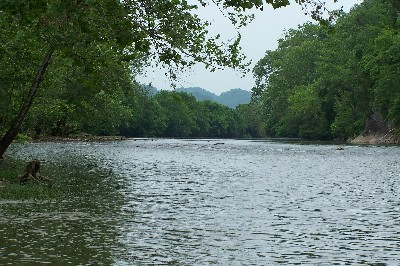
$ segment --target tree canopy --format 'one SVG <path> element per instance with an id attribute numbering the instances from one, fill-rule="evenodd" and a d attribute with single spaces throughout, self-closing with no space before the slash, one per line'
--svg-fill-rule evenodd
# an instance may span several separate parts
<path id="1" fill-rule="evenodd" d="M 365 0 L 362 4 L 356 6 L 347 14 L 342 14 L 338 19 L 333 30 L 310 23 L 302 25 L 298 28 L 287 31 L 285 37 L 280 40 L 278 48 L 268 52 L 257 64 L 253 72 L 257 82 L 252 92 L 262 101 L 264 122 L 270 136 L 284 136 L 317 139 L 349 139 L 361 134 L 370 115 L 380 113 L 394 131 L 400 126 L 399 99 L 399 47 L 399 6 L 396 1 Z"/>
<path id="2" fill-rule="evenodd" d="M 199 8 L 211 4 L 215 5 L 238 27 L 245 25 L 252 19 L 252 15 L 242 12 L 249 9 L 262 8 L 264 4 L 271 5 L 275 8 L 290 5 L 288 0 L 216 0 L 212 1 L 202 0 L 191 2 L 184 0 L 133 1 L 101 0 L 34 0 L 5 0 L 0 3 L 0 73 L 1 80 L 0 155 L 1 157 L 15 138 L 33 106 L 41 111 L 39 118 L 36 113 L 30 115 L 40 121 L 58 117 L 53 130 L 73 130 L 76 125 L 68 124 L 62 117 L 78 114 L 83 116 L 100 110 L 107 110 L 109 119 L 106 126 L 113 128 L 113 121 L 126 119 L 132 116 L 132 110 L 125 109 L 123 101 L 118 100 L 120 95 L 127 93 L 136 86 L 130 84 L 132 78 L 131 73 L 140 69 L 146 60 L 153 59 L 169 67 L 171 79 L 176 78 L 176 71 L 201 61 L 211 71 L 218 68 L 231 67 L 247 72 L 248 63 L 240 50 L 240 34 L 232 42 L 223 42 L 220 35 L 210 36 L 207 29 L 210 23 L 201 19 L 194 11 Z M 324 8 L 319 1 L 305 0 L 296 0 L 314 19 L 324 22 Z M 90 122 L 104 125 L 105 121 Z M 43 103 L 40 107 L 33 102 Z M 117 119 L 116 113 L 123 115 Z"/>

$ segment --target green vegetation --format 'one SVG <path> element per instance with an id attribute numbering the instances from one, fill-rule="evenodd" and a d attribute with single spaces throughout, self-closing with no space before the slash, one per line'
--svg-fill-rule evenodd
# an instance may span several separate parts
<path id="1" fill-rule="evenodd" d="M 118 127 L 136 120 L 141 121 L 143 117 L 135 116 L 137 108 L 144 116 L 152 116 L 151 112 L 137 106 L 139 101 L 147 101 L 141 97 L 139 90 L 132 80 L 149 59 L 156 60 L 159 64 L 169 67 L 171 80 L 175 80 L 177 71 L 191 66 L 196 63 L 203 63 L 205 67 L 213 71 L 219 68 L 230 67 L 246 72 L 249 64 L 240 50 L 240 33 L 235 39 L 228 42 L 222 41 L 220 35 L 210 36 L 207 29 L 210 24 L 195 14 L 196 9 L 212 4 L 227 16 L 237 29 L 245 25 L 254 17 L 249 13 L 242 12 L 249 9 L 263 9 L 263 0 L 242 1 L 218 0 L 209 2 L 201 0 L 193 4 L 184 0 L 138 1 L 96 0 L 90 1 L 39 0 L 33 1 L 27 0 L 13 1 L 7 0 L 0 2 L 0 159 L 21 130 L 36 135 L 46 134 L 59 135 L 66 135 L 79 131 L 93 131 L 103 134 L 118 132 Z M 314 19 L 327 23 L 321 16 L 324 10 L 319 1 L 300 0 L 295 3 L 311 8 L 309 12 Z M 275 0 L 266 2 L 276 8 L 290 4 L 288 0 Z"/>
<path id="2" fill-rule="evenodd" d="M 231 67 L 246 72 L 248 64 L 239 47 L 240 35 L 230 43 L 221 42 L 221 36 L 209 36 L 207 29 L 210 23 L 199 18 L 194 11 L 209 4 L 206 0 L 193 5 L 181 0 L 146 1 L 50 1 L 46 0 L 30 1 L 2 1 L 0 10 L 0 158 L 20 133 L 21 140 L 43 136 L 67 136 L 72 134 L 121 135 L 132 137 L 261 137 L 265 135 L 322 139 L 353 137 L 361 132 L 369 115 L 379 112 L 394 128 L 400 126 L 400 111 L 397 79 L 399 66 L 396 58 L 398 47 L 398 4 L 390 0 L 380 1 L 367 0 L 348 14 L 342 14 L 332 31 L 330 27 L 321 26 L 332 22 L 332 17 L 322 18 L 324 10 L 319 1 L 297 0 L 321 25 L 306 24 L 295 30 L 289 30 L 276 51 L 269 51 L 253 70 L 257 79 L 252 102 L 233 109 L 210 101 L 198 101 L 190 95 L 182 92 L 162 92 L 151 96 L 146 88 L 135 82 L 135 76 L 150 59 L 170 68 L 170 78 L 175 81 L 177 72 L 199 62 L 212 71 L 218 68 Z M 254 16 L 242 11 L 253 8 L 262 8 L 263 1 L 235 1 L 217 0 L 212 3 L 218 5 L 236 27 L 245 26 Z M 289 1 L 276 0 L 267 2 L 274 7 L 289 5 Z"/>
<path id="3" fill-rule="evenodd" d="M 24 162 L 22 162 L 10 159 L 0 161 L 0 199 L 19 200 L 34 199 L 41 200 L 54 199 L 58 197 L 59 195 L 57 187 L 52 185 L 52 183 L 33 182 L 29 182 L 23 185 L 20 184 L 19 177 L 23 171 Z"/>
<path id="4" fill-rule="evenodd" d="M 239 105 L 235 110 L 228 107 L 209 100 L 199 101 L 192 95 L 185 92 L 169 91 L 161 91 L 153 96 L 142 94 L 140 102 L 144 104 L 136 106 L 136 119 L 125 124 L 118 133 L 125 136 L 132 137 L 206 137 L 229 138 L 252 137 L 259 137 L 263 136 L 262 122 L 250 117 L 247 108 L 251 108 L 254 104 Z M 88 128 L 86 131 L 92 134 L 97 134 L 100 132 L 90 132 Z M 144 89 L 141 93 L 145 93 Z"/>
<path id="5" fill-rule="evenodd" d="M 0 5 L 0 127 L 0 158 L 18 134 L 28 115 L 38 122 L 39 127 L 36 131 L 44 130 L 40 125 L 53 123 L 51 131 L 56 134 L 67 134 L 76 129 L 76 124 L 69 124 L 68 117 L 77 115 L 89 127 L 96 127 L 101 131 L 115 130 L 117 124 L 125 122 L 133 111 L 127 108 L 121 97 L 131 93 L 132 81 L 131 73 L 140 70 L 142 63 L 149 58 L 157 59 L 162 64 L 171 67 L 171 78 L 176 76 L 174 69 L 185 68 L 197 62 L 203 62 L 207 68 L 230 67 L 245 70 L 244 56 L 240 52 L 239 43 L 240 37 L 231 43 L 222 43 L 219 36 L 207 37 L 208 24 L 192 13 L 198 6 L 189 4 L 185 1 L 89 1 L 52 1 L 44 0 L 30 1 L 2 1 Z M 249 17 L 236 10 L 231 17 L 237 25 L 244 24 Z M 218 2 L 224 10 L 229 7 L 230 3 Z M 103 119 L 91 119 L 98 117 L 98 111 L 102 114 Z"/>
<path id="6" fill-rule="evenodd" d="M 254 76 L 258 79 L 252 93 L 261 101 L 264 122 L 269 136 L 276 137 L 298 137 L 308 139 L 339 139 L 346 140 L 362 133 L 366 126 L 366 122 L 371 116 L 378 117 L 382 116 L 389 128 L 396 132 L 400 126 L 400 86 L 398 77 L 400 73 L 400 29 L 399 16 L 400 6 L 397 1 L 385 0 L 366 0 L 361 4 L 354 7 L 349 14 L 342 14 L 332 29 L 308 23 L 297 28 L 287 31 L 285 37 L 280 40 L 277 50 L 267 52 L 264 58 L 259 61 L 254 69 Z"/>
<path id="7" fill-rule="evenodd" d="M 251 100 L 251 93 L 247 91 L 243 90 L 236 88 L 238 89 L 232 89 L 226 92 L 221 93 L 221 94 L 218 98 L 218 102 L 222 104 L 232 108 L 236 108 L 238 105 L 243 104 L 249 103 Z"/>
<path id="8" fill-rule="evenodd" d="M 10 183 L 4 186 L 0 187 L 0 199 L 19 200 L 25 200 L 29 199 L 42 200 L 56 199 L 59 194 L 55 187 L 48 186 L 48 184 L 38 183 L 32 183 L 21 185 L 19 183 Z"/>
<path id="9" fill-rule="evenodd" d="M 0 199 L 15 200 L 46 200 L 69 201 L 73 199 L 82 198 L 82 202 L 95 202 L 96 204 L 102 200 L 110 199 L 110 197 L 117 202 L 119 194 L 116 192 L 119 186 L 117 178 L 107 170 L 101 169 L 96 162 L 81 156 L 77 155 L 73 157 L 66 155 L 56 159 L 55 162 L 46 162 L 41 168 L 43 175 L 52 180 L 48 181 L 31 181 L 21 184 L 19 178 L 24 172 L 27 162 L 10 158 L 0 160 Z M 108 195 L 106 198 L 104 194 Z"/>

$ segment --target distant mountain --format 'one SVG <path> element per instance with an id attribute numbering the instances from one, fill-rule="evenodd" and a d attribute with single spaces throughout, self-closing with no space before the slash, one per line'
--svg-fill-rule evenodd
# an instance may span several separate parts
<path id="1" fill-rule="evenodd" d="M 179 92 L 186 92 L 193 95 L 196 99 L 196 100 L 200 101 L 205 100 L 209 100 L 218 102 L 218 99 L 219 97 L 213 93 L 199 87 L 191 87 L 187 88 L 177 88 L 176 91 Z"/>
<path id="2" fill-rule="evenodd" d="M 234 108 L 240 104 L 245 104 L 250 102 L 251 96 L 251 92 L 240 89 L 232 89 L 228 91 L 221 94 L 220 96 L 198 87 L 192 87 L 188 88 L 180 88 L 175 91 L 182 92 L 186 92 L 192 94 L 198 101 L 205 100 L 209 100 L 214 101 L 231 108 Z"/>
<path id="3" fill-rule="evenodd" d="M 142 88 L 146 91 L 149 96 L 152 96 L 158 93 L 159 92 L 158 89 L 150 85 L 141 85 Z"/>
<path id="4" fill-rule="evenodd" d="M 226 92 L 221 93 L 219 97 L 218 102 L 229 107 L 234 108 L 239 105 L 242 104 L 249 103 L 251 99 L 251 92 L 240 89 L 236 88 L 238 89 L 232 89 Z"/>
<path id="5" fill-rule="evenodd" d="M 177 88 L 176 91 L 179 92 L 185 92 L 191 94 L 199 101 L 208 100 L 216 102 L 229 107 L 234 108 L 241 104 L 245 104 L 250 102 L 251 98 L 251 92 L 243 90 L 238 88 L 229 90 L 229 91 L 221 93 L 221 95 L 219 96 L 213 93 L 199 87 L 189 87 L 187 88 Z M 151 86 L 147 85 L 141 85 L 147 91 L 150 96 L 157 94 L 159 90 Z"/>

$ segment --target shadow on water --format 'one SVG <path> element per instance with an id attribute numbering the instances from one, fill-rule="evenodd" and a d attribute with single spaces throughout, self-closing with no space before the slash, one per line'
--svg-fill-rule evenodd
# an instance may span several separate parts
<path id="1" fill-rule="evenodd" d="M 35 148 L 27 146 L 12 150 L 12 155 L 22 161 L 28 161 L 34 158 L 43 160 L 41 173 L 52 178 L 54 188 L 57 192 L 57 198 L 45 200 L 0 200 L 0 265 L 33 265 L 51 264 L 64 265 L 109 265 L 114 263 L 113 254 L 114 250 L 118 249 L 118 237 L 117 222 L 113 217 L 117 216 L 122 203 L 122 198 L 118 191 L 118 183 L 111 171 L 99 167 L 97 159 L 75 151 L 61 150 L 51 150 L 52 147 L 36 145 Z"/>

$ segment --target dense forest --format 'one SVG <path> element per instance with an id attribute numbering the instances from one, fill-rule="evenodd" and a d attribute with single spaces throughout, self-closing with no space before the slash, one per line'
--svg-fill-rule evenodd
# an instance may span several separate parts
<path id="1" fill-rule="evenodd" d="M 210 100 L 199 101 L 192 95 L 186 92 L 172 91 L 160 91 L 154 95 L 144 86 L 131 82 L 126 82 L 125 87 L 115 88 L 110 84 L 110 91 L 96 93 L 92 95 L 84 95 L 70 89 L 61 92 L 58 87 L 55 92 L 38 98 L 33 108 L 22 127 L 22 133 L 34 139 L 49 136 L 56 136 L 65 137 L 71 135 L 78 135 L 87 134 L 104 136 L 117 135 L 128 137 L 206 137 L 227 138 L 262 137 L 263 128 L 261 120 L 257 120 L 250 104 L 243 104 L 234 109 Z"/>
<path id="2" fill-rule="evenodd" d="M 132 131 L 132 123 L 138 123 L 149 113 L 159 114 L 150 105 L 146 106 L 141 105 L 156 99 L 147 99 L 133 80 L 137 74 L 150 60 L 169 69 L 169 77 L 175 81 L 180 70 L 188 68 L 197 63 L 203 63 L 206 68 L 212 71 L 218 68 L 233 68 L 245 73 L 249 67 L 240 48 L 240 35 L 225 42 L 220 35 L 210 35 L 208 29 L 210 22 L 199 17 L 194 11 L 212 3 L 205 0 L 190 4 L 185 0 L 141 1 L 94 0 L 90 1 L 38 0 L 34 1 L 0 1 L 0 159 L 20 131 L 25 134 L 41 135 L 45 134 L 62 135 L 78 132 L 92 132 L 96 134 L 107 134 Z M 217 0 L 211 2 L 227 16 L 235 27 L 239 28 L 246 25 L 252 16 L 244 14 L 242 10 L 262 7 L 259 2 Z M 146 123 L 160 123 L 153 132 L 160 132 L 164 120 L 162 116 Z M 178 101 L 183 97 L 179 96 L 173 98 Z M 298 4 L 307 5 L 303 0 Z M 142 132 L 151 132 L 146 129 Z"/>
<path id="3" fill-rule="evenodd" d="M 44 136 L 67 136 L 71 134 L 118 135 L 133 137 L 210 137 L 227 138 L 250 137 L 292 137 L 310 139 L 350 139 L 362 133 L 371 117 L 383 119 L 391 133 L 397 134 L 400 127 L 400 100 L 399 81 L 400 67 L 399 2 L 390 0 L 366 0 L 361 4 L 356 6 L 347 14 L 341 14 L 333 25 L 308 23 L 287 31 L 275 50 L 267 52 L 253 70 L 256 81 L 251 102 L 232 108 L 208 100 L 198 101 L 188 93 L 176 91 L 162 91 L 154 95 L 143 86 L 134 81 L 135 76 L 150 57 L 156 57 L 165 65 L 187 67 L 196 62 L 203 62 L 212 70 L 220 66 L 244 69 L 243 56 L 238 48 L 240 37 L 225 50 L 226 45 L 218 43 L 219 36 L 206 40 L 206 25 L 189 12 L 194 8 L 185 2 L 171 7 L 169 1 L 145 2 L 158 8 L 149 11 L 145 5 L 121 7 L 119 2 L 98 1 L 100 5 L 91 5 L 80 1 L 68 3 L 63 1 L 26 1 L 24 5 L 0 4 L 0 117 L 1 155 L 18 132 L 33 138 Z M 137 12 L 142 20 L 131 20 L 124 12 Z M 191 28 L 181 28 L 179 21 L 191 21 Z M 166 20 L 163 12 L 172 8 L 171 17 Z M 160 24 L 154 30 L 147 27 L 155 21 Z M 183 54 L 193 55 L 191 60 L 184 59 Z M 184 41 L 177 32 L 186 33 Z M 245 25 L 245 16 L 237 22 Z M 174 70 L 170 77 L 177 78 Z"/>
<path id="4" fill-rule="evenodd" d="M 263 119 L 268 135 L 275 137 L 297 137 L 311 139 L 351 139 L 363 132 L 374 131 L 396 135 L 400 132 L 400 55 L 400 2 L 391 0 L 366 0 L 361 4 L 356 6 L 347 14 L 341 14 L 333 28 L 322 27 L 314 24 L 306 24 L 286 32 L 285 36 L 279 40 L 279 47 L 275 50 L 266 52 L 265 56 L 259 61 L 254 69 L 254 74 L 257 80 L 253 92 L 262 107 Z"/>

